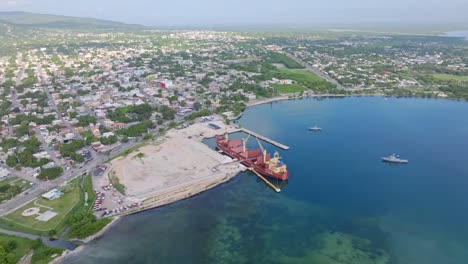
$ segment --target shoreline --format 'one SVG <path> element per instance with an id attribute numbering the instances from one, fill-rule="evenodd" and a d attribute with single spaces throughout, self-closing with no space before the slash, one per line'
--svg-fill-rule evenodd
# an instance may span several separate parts
<path id="1" fill-rule="evenodd" d="M 59 256 L 51 261 L 49 264 L 58 264 L 62 261 L 67 257 L 71 255 L 77 254 L 83 250 L 85 246 L 94 240 L 102 236 L 112 227 L 117 224 L 117 223 L 121 218 L 121 216 L 117 216 L 107 225 L 97 233 L 86 238 L 82 239 L 76 239 L 70 240 L 70 242 L 74 242 L 83 243 L 72 250 L 64 250 L 61 256 Z"/>
<path id="2" fill-rule="evenodd" d="M 137 211 L 133 211 L 126 214 L 116 216 L 112 221 L 101 230 L 99 232 L 84 239 L 71 240 L 70 242 L 84 243 L 72 250 L 64 250 L 62 254 L 50 262 L 50 264 L 60 264 L 68 257 L 82 252 L 88 244 L 104 235 L 111 228 L 115 225 L 124 217 L 169 205 L 178 202 L 191 198 L 211 189 L 215 188 L 229 181 L 239 175 L 240 172 L 226 175 L 222 177 L 224 175 L 219 175 L 210 183 L 201 181 L 197 184 L 193 185 L 187 185 L 186 188 L 198 187 L 187 194 L 185 189 L 178 192 L 174 192 L 172 196 L 170 195 L 166 196 L 162 199 L 157 199 L 143 206 Z M 149 198 L 150 201 L 153 198 Z"/>
<path id="3" fill-rule="evenodd" d="M 80 245 L 72 250 L 66 250 L 50 263 L 63 263 L 68 256 L 79 253 L 91 242 L 105 235 L 108 230 L 117 224 L 119 220 L 126 216 L 161 207 L 193 197 L 228 182 L 247 168 L 240 164 L 232 164 L 232 160 L 212 149 L 202 142 L 204 139 L 214 137 L 220 131 L 210 129 L 203 122 L 182 130 L 171 129 L 161 141 L 147 144 L 138 149 L 138 153 L 144 153 L 143 157 L 136 159 L 133 154 L 111 161 L 105 176 L 115 172 L 121 183 L 125 185 L 127 193 L 126 197 L 134 201 L 139 200 L 140 204 L 137 210 L 129 211 L 116 216 L 112 221 L 96 234 L 83 239 L 70 240 Z M 183 151 L 187 154 L 183 159 L 185 161 L 180 160 L 179 151 Z M 154 173 L 155 169 L 151 164 L 158 164 L 159 173 Z M 95 181 L 103 180 L 107 177 L 93 179 L 93 185 L 97 185 Z M 228 126 L 227 130 L 231 131 L 235 130 L 235 126 Z M 158 158 L 167 163 L 165 169 Z M 221 119 L 214 122 L 221 126 L 223 121 Z M 176 177 L 174 182 L 164 181 Z M 140 167 L 145 167 L 145 171 L 139 171 Z M 202 159 L 205 163 L 198 165 Z M 144 177 L 145 181 L 137 177 Z M 145 166 L 140 164 L 148 164 Z"/>
<path id="4" fill-rule="evenodd" d="M 52 264 L 59 264 L 67 257 L 79 253 L 84 250 L 84 247 L 96 239 L 102 236 L 119 221 L 122 217 L 147 211 L 153 209 L 159 208 L 194 197 L 204 192 L 228 182 L 246 169 L 242 169 L 236 173 L 229 173 L 222 175 L 215 175 L 208 179 L 201 179 L 197 181 L 183 184 L 184 186 L 175 192 L 172 192 L 171 188 L 179 186 L 174 186 L 157 194 L 153 197 L 144 200 L 144 204 L 136 211 L 131 211 L 125 214 L 116 216 L 111 222 L 96 234 L 81 240 L 72 240 L 71 242 L 75 241 L 84 243 L 73 250 L 65 250 L 62 255 L 51 261 Z M 288 96 L 281 96 L 258 100 L 248 104 L 245 109 L 252 107 L 279 101 L 301 99 L 308 97 L 375 97 L 385 97 L 385 94 L 354 94 L 350 95 L 344 94 L 315 94 L 313 95 L 305 95 L 302 97 L 291 98 Z M 431 98 L 434 99 L 446 99 L 453 100 L 452 98 Z M 243 116 L 244 111 L 236 118 L 238 119 Z M 391 95 L 388 97 L 397 97 Z M 211 138 L 208 136 L 204 138 Z"/>

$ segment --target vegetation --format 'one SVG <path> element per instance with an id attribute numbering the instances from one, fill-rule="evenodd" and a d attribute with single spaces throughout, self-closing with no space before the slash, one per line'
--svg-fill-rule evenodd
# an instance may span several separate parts
<path id="1" fill-rule="evenodd" d="M 164 120 L 173 120 L 175 117 L 175 111 L 167 106 L 165 104 L 158 109 L 159 114 L 160 113 L 161 113 Z"/>
<path id="2" fill-rule="evenodd" d="M 280 93 L 295 93 L 302 92 L 305 90 L 301 85 L 293 84 L 276 84 L 272 86 Z"/>
<path id="3" fill-rule="evenodd" d="M 33 154 L 38 152 L 40 148 L 41 144 L 35 136 L 31 136 L 27 141 L 22 142 L 22 148 L 21 152 L 18 152 L 8 156 L 6 160 L 6 164 L 11 167 L 15 167 L 19 165 L 27 167 L 33 167 L 33 168 L 42 166 L 48 163 L 50 161 L 44 158 L 38 160 Z M 17 141 L 14 140 L 10 141 L 4 141 L 5 145 L 4 147 L 11 147 L 8 145 Z"/>
<path id="4" fill-rule="evenodd" d="M 86 116 L 82 116 L 78 117 L 78 125 L 81 126 L 87 126 L 91 124 L 96 124 L 97 120 L 96 121 L 96 117 L 87 115 Z"/>
<path id="5" fill-rule="evenodd" d="M 11 178 L 6 180 L 0 181 L 0 202 L 11 199 L 12 198 L 24 191 L 25 191 L 30 188 L 30 185 L 28 181 L 23 180 L 16 177 Z"/>
<path id="6" fill-rule="evenodd" d="M 60 148 L 60 152 L 63 157 L 69 157 L 76 161 L 81 162 L 85 159 L 80 155 L 75 152 L 84 147 L 85 147 L 85 141 L 81 140 L 75 140 L 67 144 L 63 144 Z"/>
<path id="7" fill-rule="evenodd" d="M 52 180 L 58 178 L 63 172 L 63 168 L 61 167 L 56 167 L 52 168 L 46 168 L 48 169 L 42 168 L 40 173 L 38 177 L 39 179 L 43 179 Z"/>
<path id="8" fill-rule="evenodd" d="M 305 67 L 294 60 L 290 58 L 286 55 L 276 52 L 271 52 L 268 54 L 268 58 L 267 61 L 271 63 L 280 63 L 282 64 L 289 69 L 304 69 Z"/>
<path id="9" fill-rule="evenodd" d="M 116 134 L 129 137 L 137 137 L 142 135 L 147 132 L 148 129 L 152 129 L 156 127 L 152 121 L 145 121 L 140 123 L 129 127 L 125 129 L 121 129 L 117 131 L 116 130 Z"/>
<path id="10" fill-rule="evenodd" d="M 110 173 L 109 175 L 109 179 L 113 187 L 122 194 L 125 195 L 125 191 L 126 187 L 122 184 L 120 182 L 118 177 L 114 175 L 116 174 L 114 173 Z"/>
<path id="11" fill-rule="evenodd" d="M 19 114 L 15 116 L 17 117 L 11 119 L 9 123 L 14 126 L 15 125 L 21 125 L 25 126 L 32 122 L 37 123 L 35 124 L 41 125 L 52 124 L 52 120 L 53 121 L 56 119 L 55 115 L 47 115 L 42 118 L 32 115 Z"/>
<path id="12" fill-rule="evenodd" d="M 449 74 L 434 74 L 433 77 L 434 78 L 437 80 L 444 81 L 453 81 L 464 82 L 468 82 L 468 76 L 459 75 Z"/>
<path id="13" fill-rule="evenodd" d="M 50 248 L 44 245 L 40 239 L 32 240 L 24 238 L 19 237 L 0 234 L 0 263 L 5 264 L 12 264 L 16 263 L 25 255 L 32 250 L 33 254 L 31 261 L 32 264 L 44 264 L 49 263 L 52 259 L 53 255 L 57 256 L 61 254 L 63 250 L 56 248 Z"/>
<path id="14" fill-rule="evenodd" d="M 184 117 L 185 120 L 195 120 L 196 118 L 208 116 L 212 114 L 210 110 L 205 109 L 198 112 L 191 113 L 191 114 Z"/>
<path id="15" fill-rule="evenodd" d="M 114 111 L 110 111 L 107 115 L 112 121 L 117 122 L 130 123 L 132 122 L 148 120 L 151 116 L 152 113 L 154 109 L 149 105 L 148 104 L 144 104 L 142 105 L 132 106 L 128 106 L 115 109 Z"/>
<path id="16" fill-rule="evenodd" d="M 77 238 L 82 239 L 95 234 L 111 222 L 111 219 L 107 218 L 101 219 L 98 220 L 92 212 L 86 213 L 76 213 L 71 215 L 68 221 L 70 228 L 69 232 L 67 236 L 70 238 Z"/>
<path id="17" fill-rule="evenodd" d="M 67 216 L 78 206 L 82 206 L 83 202 L 79 201 L 83 199 L 81 190 L 79 184 L 79 179 L 75 179 L 67 184 L 62 190 L 64 194 L 60 198 L 53 200 L 48 200 L 42 197 L 26 205 L 3 217 L 4 220 L 0 222 L 0 228 L 15 230 L 28 233 L 43 235 L 48 235 L 50 230 L 62 230 L 66 223 Z M 58 214 L 47 222 L 36 221 L 35 216 L 26 217 L 22 215 L 23 211 L 32 207 L 38 207 L 37 204 L 48 207 L 53 208 L 53 211 Z M 50 209 L 44 207 L 40 207 L 40 212 L 44 212 Z"/>
<path id="18" fill-rule="evenodd" d="M 118 142 L 118 140 L 117 136 L 113 135 L 106 137 L 102 137 L 100 138 L 100 142 L 104 145 L 110 145 L 114 144 Z"/>

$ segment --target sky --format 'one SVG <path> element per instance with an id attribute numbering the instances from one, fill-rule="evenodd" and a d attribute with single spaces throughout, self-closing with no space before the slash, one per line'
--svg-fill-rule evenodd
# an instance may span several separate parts
<path id="1" fill-rule="evenodd" d="M 230 0 L 226 1 L 220 0 L 0 0 L 0 11 L 26 11 L 30 12 L 106 19 L 130 23 L 142 24 L 150 26 L 214 26 L 257 25 L 289 25 L 293 26 L 383 24 L 413 25 L 418 24 L 461 24 L 468 25 L 468 0 Z"/>

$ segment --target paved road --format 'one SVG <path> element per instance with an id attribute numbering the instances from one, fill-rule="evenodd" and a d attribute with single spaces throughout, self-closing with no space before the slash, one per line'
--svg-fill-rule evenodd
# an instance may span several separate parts
<path id="1" fill-rule="evenodd" d="M 295 56 L 291 54 L 286 52 L 281 52 L 286 55 L 290 58 L 294 60 L 305 67 L 310 71 L 314 73 L 324 79 L 333 84 L 337 85 L 337 88 L 340 89 L 346 90 L 347 88 L 342 85 L 334 79 L 329 76 L 329 75 L 322 72 L 318 69 L 314 67 L 308 63 Z"/>

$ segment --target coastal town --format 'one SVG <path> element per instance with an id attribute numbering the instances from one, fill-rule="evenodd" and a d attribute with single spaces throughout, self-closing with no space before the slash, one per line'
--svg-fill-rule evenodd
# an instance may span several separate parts
<path id="1" fill-rule="evenodd" d="M 462 40 L 435 36 L 430 37 L 390 35 L 310 34 L 287 37 L 247 33 L 212 31 L 169 31 L 148 29 L 136 32 L 17 31 L 5 23 L 2 27 L 3 49 L 0 58 L 0 202 L 0 229 L 32 234 L 36 237 L 88 241 L 104 232 L 106 226 L 121 216 L 164 205 L 187 198 L 225 182 L 247 168 L 207 146 L 203 141 L 225 133 L 239 131 L 239 127 L 231 124 L 241 116 L 246 107 L 278 100 L 299 99 L 308 96 L 338 96 L 361 95 L 410 96 L 467 99 L 468 74 L 467 43 Z M 59 250 L 48 256 L 52 259 L 62 254 Z"/>

